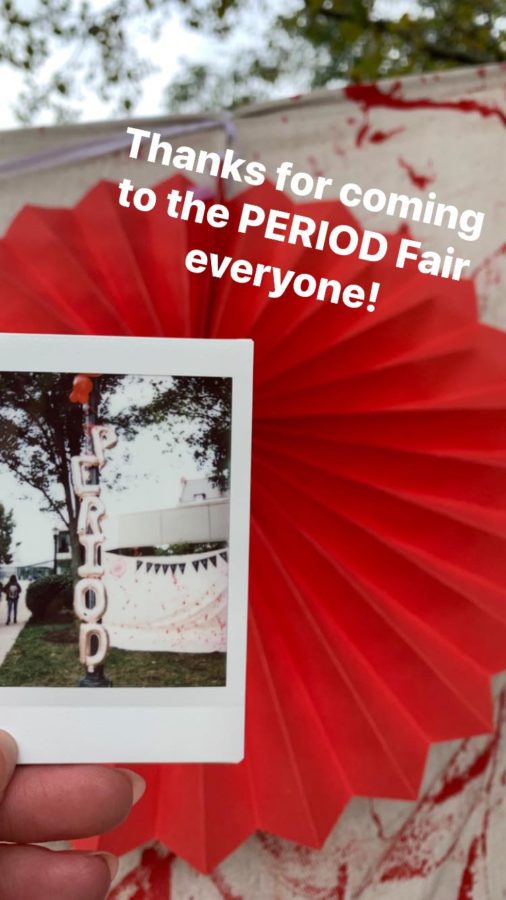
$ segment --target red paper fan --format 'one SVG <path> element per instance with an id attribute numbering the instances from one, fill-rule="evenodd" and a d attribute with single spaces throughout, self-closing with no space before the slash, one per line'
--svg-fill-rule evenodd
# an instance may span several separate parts
<path id="1" fill-rule="evenodd" d="M 0 243 L 1 326 L 2 330 L 211 337 L 252 337 L 255 341 L 255 379 L 249 648 L 246 759 L 240 766 L 198 765 L 139 767 L 150 783 L 147 794 L 127 823 L 92 845 L 120 852 L 156 837 L 201 870 L 209 870 L 254 830 L 263 829 L 303 844 L 320 845 L 351 795 L 416 797 L 430 743 L 486 731 L 491 725 L 490 675 L 506 666 L 506 470 L 506 336 L 477 323 L 473 284 L 438 280 L 393 265 L 400 236 L 390 235 L 390 257 L 373 269 L 360 261 L 235 233 L 234 224 L 244 200 L 291 211 L 292 203 L 267 185 L 231 201 L 231 224 L 221 231 L 168 219 L 163 204 L 149 215 L 118 207 L 116 186 L 100 182 L 73 210 L 25 208 Z M 187 273 L 184 256 L 192 247 L 369 286 L 373 278 L 383 284 L 373 313 L 287 295 L 281 300 L 268 299 L 264 289 Z M 333 202 L 296 206 L 299 213 L 356 225 L 348 210 Z M 187 182 L 176 178 L 158 188 L 160 195 Z"/>

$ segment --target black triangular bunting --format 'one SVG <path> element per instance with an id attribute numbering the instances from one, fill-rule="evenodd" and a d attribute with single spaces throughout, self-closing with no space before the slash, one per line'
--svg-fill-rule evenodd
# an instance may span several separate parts
<path id="1" fill-rule="evenodd" d="M 208 561 L 212 563 L 215 566 L 213 567 L 217 567 L 217 557 L 215 556 L 211 557 L 210 557 Z"/>
<path id="2" fill-rule="evenodd" d="M 175 573 L 177 570 L 177 564 L 169 564 L 169 568 L 170 568 L 172 574 L 176 574 Z"/>
<path id="3" fill-rule="evenodd" d="M 152 563 L 146 563 L 146 569 L 148 573 L 151 569 L 152 569 L 153 565 Z"/>
<path id="4" fill-rule="evenodd" d="M 138 571 L 142 566 L 143 562 L 141 561 L 136 561 L 136 571 Z"/>
<path id="5" fill-rule="evenodd" d="M 155 570 L 155 574 L 159 574 L 158 573 L 161 567 L 161 564 L 155 564 L 154 566 Z"/>
<path id="6" fill-rule="evenodd" d="M 199 561 L 192 561 L 192 564 L 196 572 L 197 570 L 198 572 L 199 562 Z"/>
<path id="7" fill-rule="evenodd" d="M 221 558 L 225 561 L 227 561 L 228 555 L 226 551 L 221 551 L 220 554 Z"/>
<path id="8" fill-rule="evenodd" d="M 162 569 L 164 574 L 168 574 L 167 573 L 169 566 L 168 564 L 162 564 Z"/>
<path id="9" fill-rule="evenodd" d="M 178 564 L 179 568 L 181 572 L 182 573 L 186 572 L 185 571 L 186 564 Z"/>
<path id="10" fill-rule="evenodd" d="M 201 566 L 202 564 L 207 571 L 208 562 L 208 559 L 204 559 L 200 560 Z"/>

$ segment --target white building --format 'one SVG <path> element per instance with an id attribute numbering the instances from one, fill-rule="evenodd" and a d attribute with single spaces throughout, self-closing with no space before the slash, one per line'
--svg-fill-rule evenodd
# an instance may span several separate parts
<path id="1" fill-rule="evenodd" d="M 68 529 L 53 527 L 54 553 L 53 571 L 59 574 L 67 570 L 70 565 L 72 556 L 71 552 L 70 539 Z"/>
<path id="2" fill-rule="evenodd" d="M 112 516 L 105 521 L 104 530 L 107 538 L 106 549 L 112 550 L 145 546 L 161 546 L 180 543 L 202 543 L 228 541 L 229 531 L 229 498 L 212 485 L 206 477 L 196 479 L 182 480 L 182 488 L 177 507 L 135 512 Z"/>
<path id="3" fill-rule="evenodd" d="M 200 478 L 190 479 L 181 478 L 181 493 L 179 499 L 179 504 L 187 504 L 201 501 L 217 499 L 226 496 L 220 489 L 212 485 L 211 481 L 205 477 Z"/>

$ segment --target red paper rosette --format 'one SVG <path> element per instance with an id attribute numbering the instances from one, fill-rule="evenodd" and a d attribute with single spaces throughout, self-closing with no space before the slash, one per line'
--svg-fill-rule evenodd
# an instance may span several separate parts
<path id="1" fill-rule="evenodd" d="M 163 202 L 149 215 L 118 207 L 116 186 L 101 182 L 73 209 L 23 209 L 0 244 L 1 330 L 255 339 L 255 378 L 246 759 L 241 765 L 186 765 L 139 767 L 150 787 L 128 822 L 93 845 L 119 852 L 156 837 L 201 870 L 209 870 L 255 829 L 270 831 L 302 844 L 319 845 L 352 795 L 416 797 L 430 743 L 486 731 L 491 725 L 490 675 L 506 666 L 506 468 L 506 336 L 477 323 L 473 283 L 445 281 L 394 267 L 399 235 L 390 235 L 390 256 L 372 268 L 357 260 L 236 234 L 234 225 L 244 200 L 291 211 L 293 203 L 266 185 L 230 201 L 231 225 L 219 231 L 166 218 Z M 287 295 L 271 301 L 263 289 L 188 273 L 183 264 L 186 251 L 196 248 L 369 286 L 373 279 L 383 283 L 374 313 Z M 298 205 L 296 211 L 358 227 L 348 210 L 333 202 Z M 160 195 L 189 183 L 178 177 L 158 187 Z"/>

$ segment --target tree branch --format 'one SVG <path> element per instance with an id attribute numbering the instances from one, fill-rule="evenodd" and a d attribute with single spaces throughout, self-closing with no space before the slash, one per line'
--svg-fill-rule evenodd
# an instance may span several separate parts
<path id="1" fill-rule="evenodd" d="M 59 516 L 66 528 L 68 528 L 68 523 L 57 503 L 51 496 L 47 490 L 30 477 L 14 464 L 3 459 L 1 460 L 8 469 L 13 472 L 18 479 L 43 494 L 51 510 Z"/>
<path id="2" fill-rule="evenodd" d="M 499 55 L 482 54 L 439 44 L 433 44 L 425 39 L 420 43 L 420 49 L 433 59 L 447 61 L 452 61 L 468 65 L 483 65 L 499 59 Z M 388 34 L 393 37 L 397 36 L 409 43 L 413 40 L 413 31 L 396 27 L 395 22 L 383 19 L 368 19 L 364 26 L 382 35 Z M 320 14 L 337 22 L 346 22 L 351 23 L 355 21 L 350 13 L 328 10 L 321 7 Z"/>

